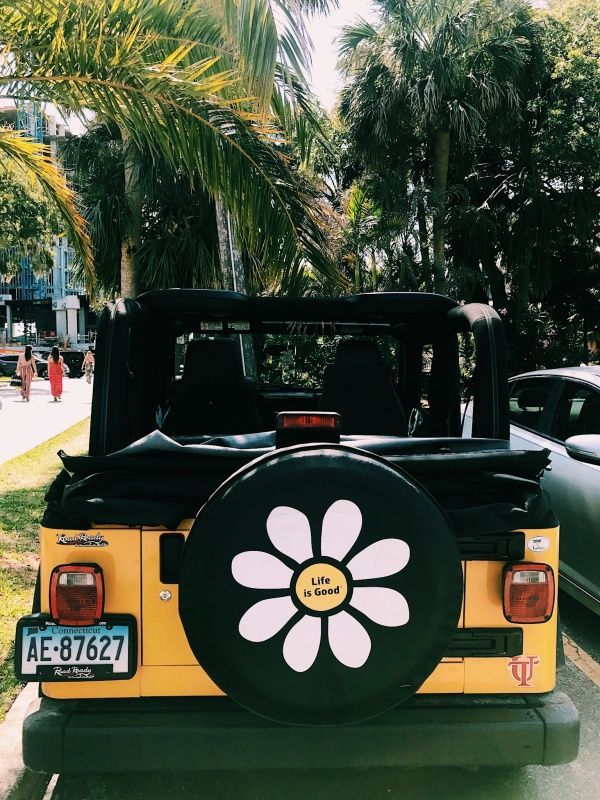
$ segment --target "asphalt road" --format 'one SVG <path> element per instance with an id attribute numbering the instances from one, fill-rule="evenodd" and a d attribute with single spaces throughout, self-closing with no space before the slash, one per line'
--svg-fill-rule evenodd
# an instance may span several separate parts
<path id="1" fill-rule="evenodd" d="M 91 775 L 80 777 L 58 776 L 48 792 L 45 800 L 183 800 L 319 800 L 343 798 L 347 800 L 374 800 L 396 798 L 404 800 L 565 800 L 597 800 L 600 795 L 600 619 L 563 596 L 561 600 L 561 615 L 564 632 L 572 644 L 568 651 L 574 660 L 568 658 L 559 678 L 559 687 L 573 699 L 581 714 L 581 745 L 579 757 L 574 763 L 555 767 L 530 767 L 518 770 L 480 770 L 440 769 L 351 771 L 208 773 L 101 776 Z"/>

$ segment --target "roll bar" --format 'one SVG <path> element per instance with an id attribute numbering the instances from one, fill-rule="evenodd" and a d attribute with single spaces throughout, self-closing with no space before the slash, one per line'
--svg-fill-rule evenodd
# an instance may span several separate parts
<path id="1" fill-rule="evenodd" d="M 508 396 L 508 380 L 506 358 L 506 346 L 502 322 L 495 310 L 486 304 L 472 303 L 452 309 L 448 313 L 448 318 L 459 330 L 472 332 L 474 338 L 476 357 L 476 364 L 473 379 L 473 393 L 474 403 L 472 436 L 476 438 L 489 438 L 510 439 L 510 426 Z"/>

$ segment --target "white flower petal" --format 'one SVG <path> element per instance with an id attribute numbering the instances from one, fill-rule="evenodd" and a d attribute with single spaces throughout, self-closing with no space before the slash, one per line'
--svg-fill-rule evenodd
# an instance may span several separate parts
<path id="1" fill-rule="evenodd" d="M 389 627 L 396 627 L 404 625 L 409 621 L 410 614 L 407 601 L 402 594 L 392 589 L 383 587 L 355 587 L 353 593 L 350 605 L 364 614 L 377 624 Z"/>
<path id="2" fill-rule="evenodd" d="M 283 647 L 283 657 L 287 664 L 297 672 L 304 672 L 312 666 L 317 656 L 319 650 L 321 637 L 321 618 L 306 615 L 290 629 L 286 637 Z"/>
<path id="3" fill-rule="evenodd" d="M 356 555 L 346 566 L 355 580 L 359 580 L 384 577 L 392 575 L 402 570 L 406 565 L 410 557 L 410 549 L 408 544 L 402 540 L 389 538 L 378 541 L 370 545 Z"/>
<path id="4" fill-rule="evenodd" d="M 370 653 L 371 647 L 371 640 L 363 625 L 347 612 L 343 611 L 330 617 L 328 621 L 328 636 L 331 649 L 335 657 L 344 665 L 351 668 L 358 668 L 364 665 Z"/>
<path id="5" fill-rule="evenodd" d="M 341 561 L 347 554 L 356 541 L 361 530 L 362 524 L 362 515 L 360 509 L 354 502 L 346 500 L 338 500 L 331 505 L 324 516 L 322 526 L 321 555 Z"/>
<path id="6" fill-rule="evenodd" d="M 289 588 L 293 573 L 286 565 L 273 555 L 259 551 L 246 551 L 235 556 L 231 566 L 233 577 L 238 583 L 248 588 L 265 589 L 282 589 Z"/>
<path id="7" fill-rule="evenodd" d="M 311 540 L 311 534 L 309 522 L 306 516 L 295 508 L 286 506 L 278 506 L 271 511 L 267 520 L 267 532 L 274 546 L 281 552 L 300 563 L 311 558 L 313 554 Z"/>
<path id="8" fill-rule="evenodd" d="M 250 607 L 242 617 L 239 624 L 239 632 L 244 639 L 253 642 L 262 642 L 268 640 L 281 630 L 297 611 L 296 607 L 289 596 L 272 598 L 260 601 Z"/>

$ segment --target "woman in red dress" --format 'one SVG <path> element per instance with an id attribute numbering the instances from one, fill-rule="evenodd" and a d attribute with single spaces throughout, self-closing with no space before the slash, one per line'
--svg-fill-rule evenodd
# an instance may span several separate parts
<path id="1" fill-rule="evenodd" d="M 50 383 L 50 390 L 55 402 L 60 401 L 62 396 L 63 384 L 64 362 L 63 358 L 60 354 L 58 346 L 54 346 L 48 359 L 48 375 Z"/>

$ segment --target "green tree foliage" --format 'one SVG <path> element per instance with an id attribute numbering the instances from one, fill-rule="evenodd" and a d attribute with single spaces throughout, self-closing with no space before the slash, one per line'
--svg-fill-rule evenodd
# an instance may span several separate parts
<path id="1" fill-rule="evenodd" d="M 37 182 L 32 180 L 22 168 L 16 167 L 9 161 L 0 165 L 0 274 L 6 277 L 12 277 L 18 270 L 23 259 L 28 259 L 34 271 L 45 271 L 52 265 L 52 256 L 53 236 L 58 235 L 60 231 L 60 220 L 56 207 Z"/>
<path id="2" fill-rule="evenodd" d="M 585 333 L 600 326 L 600 127 L 600 8 L 595 0 L 557 1 L 540 10 L 509 1 L 491 4 L 474 2 L 430 3 L 406 2 L 381 3 L 382 25 L 359 24 L 345 35 L 344 48 L 352 53 L 351 71 L 340 101 L 346 159 L 352 162 L 341 181 L 358 181 L 380 220 L 377 232 L 377 264 L 380 288 L 425 289 L 437 288 L 460 299 L 491 301 L 506 321 L 514 369 L 578 362 L 585 357 Z M 449 132 L 447 182 L 442 216 L 435 186 L 436 131 L 444 108 Z M 473 68 L 462 83 L 457 77 L 480 47 L 485 74 L 499 91 L 482 104 L 465 100 L 483 86 Z M 443 221 L 446 274 L 441 285 L 435 235 Z M 416 10 L 439 21 L 434 34 L 423 35 L 423 23 Z M 489 22 L 498 11 L 503 37 L 489 36 Z M 362 268 L 365 275 L 371 267 L 365 258 Z M 464 34 L 468 31 L 473 43 L 470 48 Z M 408 90 L 405 75 L 414 76 Z"/>
<path id="3" fill-rule="evenodd" d="M 301 9 L 327 6 L 325 0 L 301 3 L 284 0 L 192 0 L 184 4 L 177 0 L 42 0 L 25 4 L 14 0 L 1 0 L 0 5 L 0 36 L 9 55 L 3 59 L 0 79 L 3 95 L 53 102 L 64 110 L 79 113 L 85 108 L 93 110 L 102 121 L 117 126 L 122 144 L 127 213 L 123 220 L 121 247 L 121 285 L 129 293 L 135 292 L 139 274 L 135 261 L 141 246 L 140 216 L 146 200 L 137 179 L 139 154 L 168 164 L 173 173 L 185 173 L 192 187 L 198 182 L 212 195 L 218 196 L 231 212 L 237 230 L 254 258 L 274 269 L 277 264 L 297 274 L 307 264 L 324 273 L 329 269 L 314 203 L 314 193 L 282 153 L 286 124 L 293 118 L 288 109 L 293 100 L 300 112 L 305 106 L 303 93 L 296 91 L 305 59 Z M 283 17 L 283 33 L 280 37 L 274 16 L 275 7 Z M 275 105 L 281 111 L 279 121 L 271 116 Z"/>
<path id="4" fill-rule="evenodd" d="M 138 152 L 136 160 L 137 182 L 143 199 L 141 212 L 140 247 L 137 256 L 138 280 L 140 288 L 164 288 L 172 286 L 215 288 L 222 285 L 215 226 L 214 204 L 198 180 L 194 185 L 183 170 L 175 170 L 163 159 L 157 158 L 146 152 Z M 129 209 L 126 197 L 123 151 L 119 131 L 114 126 L 96 125 L 81 137 L 72 137 L 63 147 L 62 156 L 81 201 L 94 249 L 95 269 L 98 283 L 108 295 L 116 295 L 120 289 L 121 269 L 121 250 Z"/>
<path id="5" fill-rule="evenodd" d="M 423 183 L 429 188 L 433 249 L 433 280 L 436 290 L 441 291 L 445 284 L 445 229 L 447 180 L 452 146 L 469 146 L 492 116 L 499 118 L 506 114 L 518 115 L 520 106 L 518 85 L 529 59 L 529 8 L 518 0 L 444 0 L 434 3 L 429 0 L 377 0 L 382 22 L 373 26 L 364 21 L 344 31 L 341 45 L 350 78 L 342 99 L 342 112 L 353 130 L 357 143 L 367 158 L 381 160 L 380 144 L 387 142 L 390 129 L 399 123 L 401 140 L 416 136 L 422 146 L 424 158 L 416 184 Z M 364 119 L 354 128 L 356 117 Z"/>

